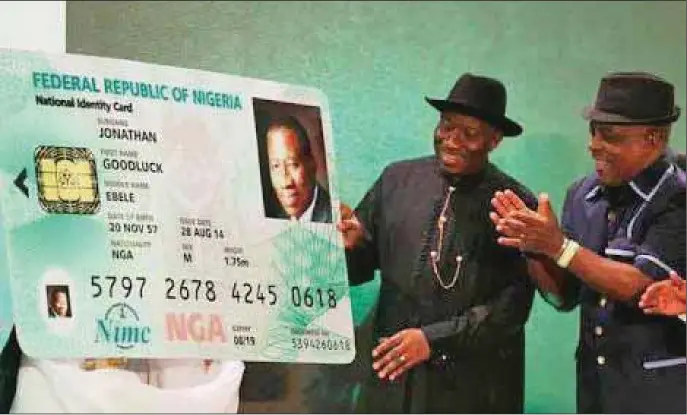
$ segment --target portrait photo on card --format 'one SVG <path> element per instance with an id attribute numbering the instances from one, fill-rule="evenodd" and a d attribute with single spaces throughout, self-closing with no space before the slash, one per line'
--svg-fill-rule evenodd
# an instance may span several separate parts
<path id="1" fill-rule="evenodd" d="M 48 316 L 55 319 L 64 318 L 72 318 L 72 311 L 69 287 L 66 285 L 46 285 L 46 292 L 47 304 L 46 304 Z"/>
<path id="2" fill-rule="evenodd" d="M 257 98 L 253 98 L 253 104 L 264 208 L 265 216 L 269 218 L 306 222 L 332 223 L 332 212 L 320 107 Z"/>

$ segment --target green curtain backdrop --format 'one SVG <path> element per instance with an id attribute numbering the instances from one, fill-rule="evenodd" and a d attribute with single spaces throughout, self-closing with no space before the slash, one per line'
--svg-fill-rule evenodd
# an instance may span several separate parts
<path id="1" fill-rule="evenodd" d="M 206 70 L 317 87 L 328 96 L 336 150 L 337 184 L 343 201 L 356 204 L 387 162 L 431 153 L 431 136 L 438 114 L 422 100 L 425 95 L 444 97 L 459 74 L 468 71 L 498 77 L 506 84 L 509 95 L 507 114 L 522 123 L 526 132 L 518 139 L 506 139 L 493 154 L 493 161 L 535 190 L 548 192 L 559 211 L 567 184 L 592 168 L 586 149 L 587 126 L 580 116 L 581 107 L 592 101 L 601 76 L 611 70 L 643 70 L 655 72 L 675 83 L 678 104 L 685 109 L 686 75 L 686 3 L 678 2 L 290 2 L 67 2 L 67 51 Z M 526 412 L 575 412 L 575 375 L 573 355 L 577 340 L 577 312 L 559 315 L 538 297 L 527 327 L 526 382 Z M 378 281 L 353 290 L 355 323 L 362 326 L 376 300 Z M 673 129 L 672 148 L 685 150 L 685 117 Z"/>

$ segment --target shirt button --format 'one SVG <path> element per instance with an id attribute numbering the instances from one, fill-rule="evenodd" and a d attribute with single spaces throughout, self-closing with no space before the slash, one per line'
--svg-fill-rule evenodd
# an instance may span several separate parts
<path id="1" fill-rule="evenodd" d="M 601 366 L 605 364 L 606 360 L 604 356 L 597 356 L 597 364 Z"/>
<path id="2" fill-rule="evenodd" d="M 607 303 L 607 301 L 606 297 L 602 297 L 599 302 L 599 304 L 601 307 L 605 307 Z"/>
<path id="3" fill-rule="evenodd" d="M 600 326 L 596 326 L 594 330 L 594 332 L 597 336 L 601 336 L 603 333 L 603 328 Z"/>
<path id="4" fill-rule="evenodd" d="M 441 360 L 445 362 L 447 360 L 447 356 L 444 354 L 441 355 Z"/>

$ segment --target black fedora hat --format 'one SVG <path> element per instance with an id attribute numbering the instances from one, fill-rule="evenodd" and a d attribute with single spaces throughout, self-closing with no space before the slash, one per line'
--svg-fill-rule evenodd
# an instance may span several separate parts
<path id="1" fill-rule="evenodd" d="M 426 101 L 439 111 L 447 111 L 456 112 L 482 119 L 502 131 L 504 136 L 519 136 L 522 132 L 522 127 L 505 116 L 507 98 L 506 89 L 501 82 L 493 78 L 466 73 L 459 77 L 445 100 L 425 97 Z"/>
<path id="2" fill-rule="evenodd" d="M 601 80 L 594 105 L 586 107 L 583 111 L 583 116 L 586 120 L 595 121 L 603 123 L 636 125 L 641 124 L 667 124 L 676 121 L 680 115 L 680 108 L 674 103 L 674 88 L 672 84 L 657 76 L 646 72 L 616 72 L 605 75 Z"/>

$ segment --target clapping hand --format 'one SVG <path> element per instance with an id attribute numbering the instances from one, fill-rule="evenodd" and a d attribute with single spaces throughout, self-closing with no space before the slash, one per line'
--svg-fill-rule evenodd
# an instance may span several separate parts
<path id="1" fill-rule="evenodd" d="M 686 283 L 684 279 L 680 278 L 676 272 L 671 271 L 668 279 L 655 282 L 648 286 L 641 298 L 638 306 L 647 314 L 661 314 L 671 316 L 676 316 L 686 312 Z"/>
<path id="2" fill-rule="evenodd" d="M 529 209 L 521 199 L 510 189 L 503 192 L 496 192 L 491 202 L 495 210 L 490 213 L 490 217 L 497 230 L 502 236 L 498 238 L 498 244 L 516 248 L 524 252 L 537 253 L 543 254 L 555 259 L 559 252 L 565 238 L 559 227 L 557 219 L 547 194 L 541 194 L 538 199 L 538 207 L 536 211 Z"/>

